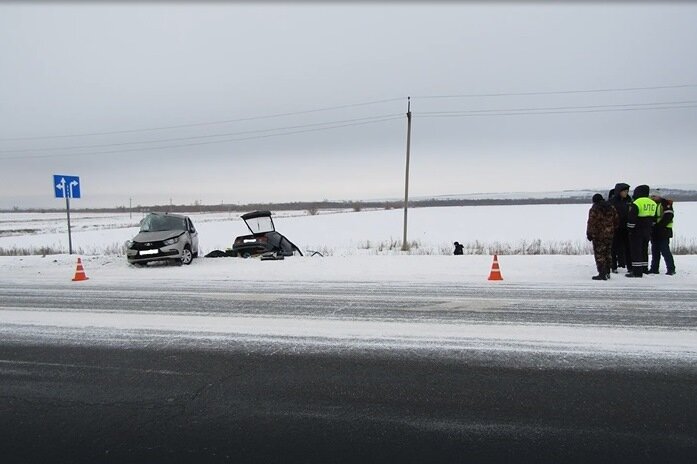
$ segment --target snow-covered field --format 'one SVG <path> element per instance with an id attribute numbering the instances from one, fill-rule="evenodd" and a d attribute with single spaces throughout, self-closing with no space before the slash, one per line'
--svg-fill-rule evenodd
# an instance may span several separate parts
<path id="1" fill-rule="evenodd" d="M 136 269 L 128 265 L 121 252 L 122 244 L 136 234 L 139 217 L 129 218 L 129 214 L 73 214 L 73 244 L 83 258 L 90 281 L 84 283 L 100 282 L 162 284 L 179 280 L 206 283 L 267 280 L 298 282 L 482 282 L 488 275 L 491 266 L 490 247 L 542 241 L 540 247 L 567 248 L 589 254 L 588 243 L 585 239 L 586 205 L 533 205 L 420 208 L 409 211 L 409 238 L 419 244 L 408 254 L 399 251 L 403 214 L 402 210 L 346 211 L 324 212 L 314 216 L 302 211 L 280 213 L 275 218 L 276 228 L 305 250 L 321 250 L 326 257 L 296 257 L 277 262 L 225 258 L 196 260 L 193 265 L 180 268 L 154 265 L 144 269 Z M 589 278 L 595 271 L 593 258 L 587 254 L 535 256 L 533 248 L 530 255 L 505 254 L 500 257 L 505 284 L 546 282 L 551 285 L 590 284 Z M 0 214 L 0 249 L 50 247 L 65 250 L 67 245 L 65 218 L 61 213 L 11 214 Z M 2 256 L 0 260 L 3 269 L 2 282 L 68 282 L 75 271 L 75 256 L 60 255 Z M 198 230 L 203 252 L 230 247 L 235 236 L 249 233 L 238 213 L 191 213 Z M 676 255 L 678 274 L 672 278 L 649 276 L 642 285 L 685 287 L 693 285 L 697 269 L 697 256 Z M 675 242 L 697 243 L 697 203 L 676 204 Z M 469 256 L 451 256 L 454 240 L 471 245 L 477 241 L 481 246 L 480 253 Z M 624 278 L 616 278 L 605 284 L 612 286 L 632 285 Z"/>
<path id="2" fill-rule="evenodd" d="M 445 255 L 452 253 L 452 242 L 458 241 L 466 245 L 466 253 L 483 254 L 498 250 L 502 254 L 517 254 L 524 252 L 531 254 L 585 254 L 591 252 L 584 233 L 589 205 L 527 205 L 523 206 L 485 206 L 417 208 L 409 210 L 409 241 L 414 243 L 410 254 Z M 402 210 L 349 211 L 323 212 L 313 216 L 301 211 L 275 213 L 276 228 L 304 250 L 320 250 L 326 255 L 344 256 L 355 255 L 398 254 L 402 236 Z M 65 215 L 60 213 L 2 213 L 0 217 L 0 251 L 44 248 L 67 252 L 67 229 Z M 82 255 L 120 254 L 124 242 L 136 235 L 140 215 L 115 214 L 76 213 L 72 215 L 73 247 Z M 202 253 L 230 247 L 235 237 L 249 232 L 237 213 L 189 213 L 199 231 Z M 675 205 L 676 213 L 674 246 L 695 246 L 697 242 L 697 203 L 680 203 Z"/>

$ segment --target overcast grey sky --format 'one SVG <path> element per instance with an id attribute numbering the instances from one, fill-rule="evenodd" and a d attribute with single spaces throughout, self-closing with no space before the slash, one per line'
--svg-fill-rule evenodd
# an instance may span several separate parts
<path id="1" fill-rule="evenodd" d="M 379 4 L 187 4 L 0 4 L 0 208 L 62 206 L 52 198 L 51 175 L 57 173 L 81 175 L 84 197 L 77 206 L 104 206 L 151 203 L 231 202 L 395 198 L 403 195 L 407 95 L 413 96 L 412 192 L 414 196 L 480 192 L 525 191 L 610 187 L 618 181 L 656 185 L 697 184 L 697 5 L 654 3 L 504 4 L 448 3 L 436 5 L 412 3 Z M 586 93 L 427 98 L 433 96 L 681 86 L 663 89 Z M 390 100 L 381 103 L 246 121 L 193 125 L 375 101 Z M 482 111 L 561 107 L 538 114 L 505 114 Z M 428 112 L 476 112 L 454 117 L 433 117 Z M 302 132 L 289 135 L 257 138 L 278 133 L 257 131 L 293 127 L 279 132 Z M 335 121 L 337 128 L 315 125 Z"/>

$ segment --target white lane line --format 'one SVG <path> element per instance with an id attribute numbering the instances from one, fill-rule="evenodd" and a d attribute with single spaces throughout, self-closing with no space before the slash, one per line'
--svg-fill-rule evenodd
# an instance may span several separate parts
<path id="1" fill-rule="evenodd" d="M 0 359 L 0 365 L 22 366 L 52 367 L 102 370 L 125 371 L 129 371 L 141 373 L 146 373 L 166 375 L 175 375 L 182 376 L 197 375 L 194 373 L 186 373 L 167 370 L 145 369 L 111 366 L 102 366 L 67 363 L 55 363 L 32 361 L 27 361 Z"/>

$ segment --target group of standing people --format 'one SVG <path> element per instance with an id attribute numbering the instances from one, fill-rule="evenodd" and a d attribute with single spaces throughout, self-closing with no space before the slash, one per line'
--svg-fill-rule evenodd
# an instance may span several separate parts
<path id="1" fill-rule="evenodd" d="M 673 223 L 674 213 L 672 200 L 663 198 L 658 190 L 651 192 L 648 185 L 640 185 L 635 188 L 632 196 L 629 195 L 630 186 L 625 183 L 618 183 L 609 193 L 607 201 L 599 192 L 592 197 L 593 205 L 589 212 L 586 234 L 589 241 L 592 241 L 598 274 L 592 280 L 609 280 L 611 273 L 618 273 L 618 268 L 627 268 L 626 276 L 636 278 L 648 274 L 659 274 L 660 258 L 664 258 L 668 275 L 675 275 L 675 264 L 670 248 L 670 240 L 673 236 Z M 651 260 L 650 267 L 648 254 L 649 242 L 651 246 Z"/>

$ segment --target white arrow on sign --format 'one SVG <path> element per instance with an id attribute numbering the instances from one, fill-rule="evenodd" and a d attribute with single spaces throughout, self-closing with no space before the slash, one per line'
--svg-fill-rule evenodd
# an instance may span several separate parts
<path id="1" fill-rule="evenodd" d="M 78 184 L 79 183 L 75 180 L 74 180 L 70 182 L 70 193 L 69 191 L 70 198 L 73 198 L 73 187 L 77 186 Z"/>
<path id="2" fill-rule="evenodd" d="M 66 182 L 65 178 L 61 178 L 61 182 L 55 186 L 59 189 L 63 192 L 63 196 L 65 199 L 67 192 L 66 186 Z"/>

